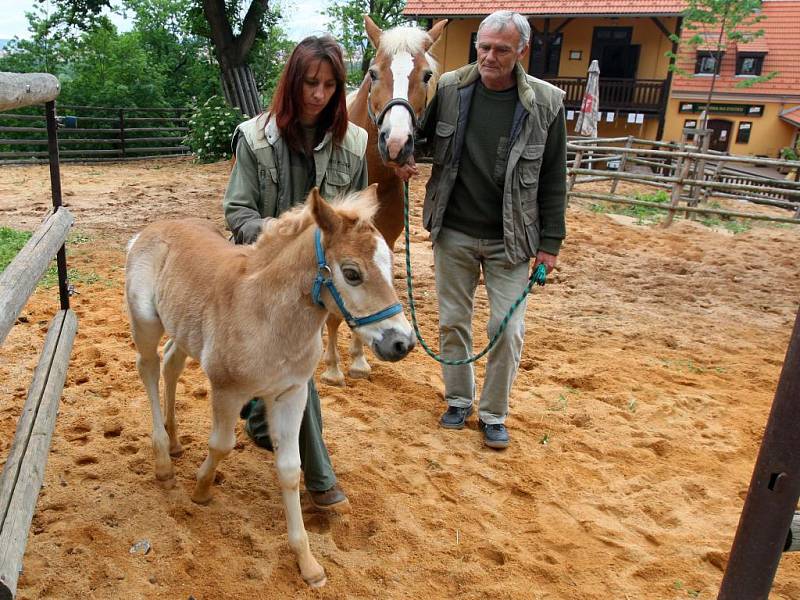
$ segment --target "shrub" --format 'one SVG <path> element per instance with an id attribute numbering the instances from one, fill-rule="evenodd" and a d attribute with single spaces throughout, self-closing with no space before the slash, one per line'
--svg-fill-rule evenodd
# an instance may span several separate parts
<path id="1" fill-rule="evenodd" d="M 220 96 L 214 95 L 207 99 L 203 105 L 195 108 L 189 120 L 189 132 L 184 141 L 191 149 L 197 161 L 203 163 L 213 162 L 231 157 L 231 137 L 236 126 L 250 117 L 240 114 L 238 109 L 229 107 Z"/>

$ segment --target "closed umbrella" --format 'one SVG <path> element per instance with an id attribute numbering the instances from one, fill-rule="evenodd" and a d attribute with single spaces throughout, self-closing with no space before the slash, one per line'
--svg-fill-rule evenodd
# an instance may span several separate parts
<path id="1" fill-rule="evenodd" d="M 599 78 L 600 72 L 599 65 L 597 60 L 593 60 L 589 68 L 586 87 L 579 114 L 577 119 L 575 131 L 580 135 L 591 137 L 597 137 L 597 126 L 599 119 Z"/>

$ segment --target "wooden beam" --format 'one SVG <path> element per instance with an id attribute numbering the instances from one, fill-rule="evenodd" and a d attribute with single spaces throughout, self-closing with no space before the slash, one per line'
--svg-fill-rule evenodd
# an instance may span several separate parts
<path id="1" fill-rule="evenodd" d="M 651 16 L 650 18 L 651 20 L 665 36 L 668 40 L 672 34 L 661 21 L 658 17 Z"/>
<path id="2" fill-rule="evenodd" d="M 553 33 L 558 33 L 562 31 L 570 22 L 574 20 L 573 18 L 566 18 L 555 30 Z"/>
<path id="3" fill-rule="evenodd" d="M 0 72 L 0 110 L 5 110 L 39 104 L 54 100 L 60 92 L 60 83 L 55 76 L 45 73 L 35 73 L 23 74 L 4 72 Z"/>
<path id="4" fill-rule="evenodd" d="M 19 419 L 14 440 L 0 480 L 0 600 L 9 600 L 14 597 L 33 515 L 44 476 L 60 398 L 62 393 L 71 351 L 77 330 L 77 317 L 73 311 L 58 311 L 51 322 L 40 359 L 35 372 L 22 413 Z"/>
<path id="5" fill-rule="evenodd" d="M 54 213 L 50 214 L 14 259 L 0 275 L 0 344 L 5 339 L 20 312 L 53 258 L 66 239 L 69 229 L 75 220 L 68 210 L 62 207 Z"/>

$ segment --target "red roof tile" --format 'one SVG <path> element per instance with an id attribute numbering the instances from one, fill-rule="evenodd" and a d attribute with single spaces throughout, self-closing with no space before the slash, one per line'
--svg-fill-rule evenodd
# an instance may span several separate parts
<path id="1" fill-rule="evenodd" d="M 800 96 L 800 37 L 797 32 L 800 21 L 800 0 L 765 0 L 762 5 L 762 13 L 765 17 L 754 29 L 764 29 L 764 35 L 747 44 L 729 44 L 722 58 L 720 72 L 715 85 L 715 93 L 763 94 Z M 696 48 L 684 44 L 679 51 L 678 66 L 689 74 L 685 75 L 676 74 L 672 86 L 672 92 L 705 92 L 709 89 L 710 76 L 693 76 L 696 58 Z M 762 68 L 762 76 L 774 72 L 778 73 L 773 79 L 745 88 L 735 87 L 738 82 L 746 81 L 746 77 L 735 75 L 737 50 L 741 52 L 766 52 Z M 684 40 L 691 36 L 684 28 Z"/>
<path id="2" fill-rule="evenodd" d="M 482 0 L 407 0 L 404 14 L 408 16 L 433 17 L 457 16 L 461 17 L 474 16 L 485 16 L 499 9 L 516 11 L 524 15 L 598 15 L 602 14 L 623 15 L 676 15 L 681 13 L 687 4 L 682 0 L 515 0 L 502 2 Z"/>

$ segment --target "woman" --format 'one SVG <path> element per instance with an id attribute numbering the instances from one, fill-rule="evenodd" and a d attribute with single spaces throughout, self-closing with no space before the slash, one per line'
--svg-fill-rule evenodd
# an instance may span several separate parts
<path id="1" fill-rule="evenodd" d="M 317 185 L 324 198 L 331 199 L 338 194 L 361 190 L 367 186 L 367 170 L 365 158 L 367 132 L 347 120 L 345 84 L 346 73 L 341 51 L 336 41 L 329 36 L 310 36 L 301 41 L 292 53 L 278 83 L 270 111 L 241 124 L 234 133 L 233 144 L 236 160 L 223 201 L 224 215 L 237 244 L 249 244 L 256 240 L 265 221 L 276 217 L 295 205 L 304 202 L 311 189 Z M 307 405 L 300 431 L 300 452 L 305 484 L 315 506 L 324 509 L 343 510 L 347 505 L 347 498 L 337 483 L 323 439 L 319 396 L 311 379 Z M 245 429 L 257 445 L 271 449 L 264 401 L 255 398 L 241 412 L 246 421 Z"/>

